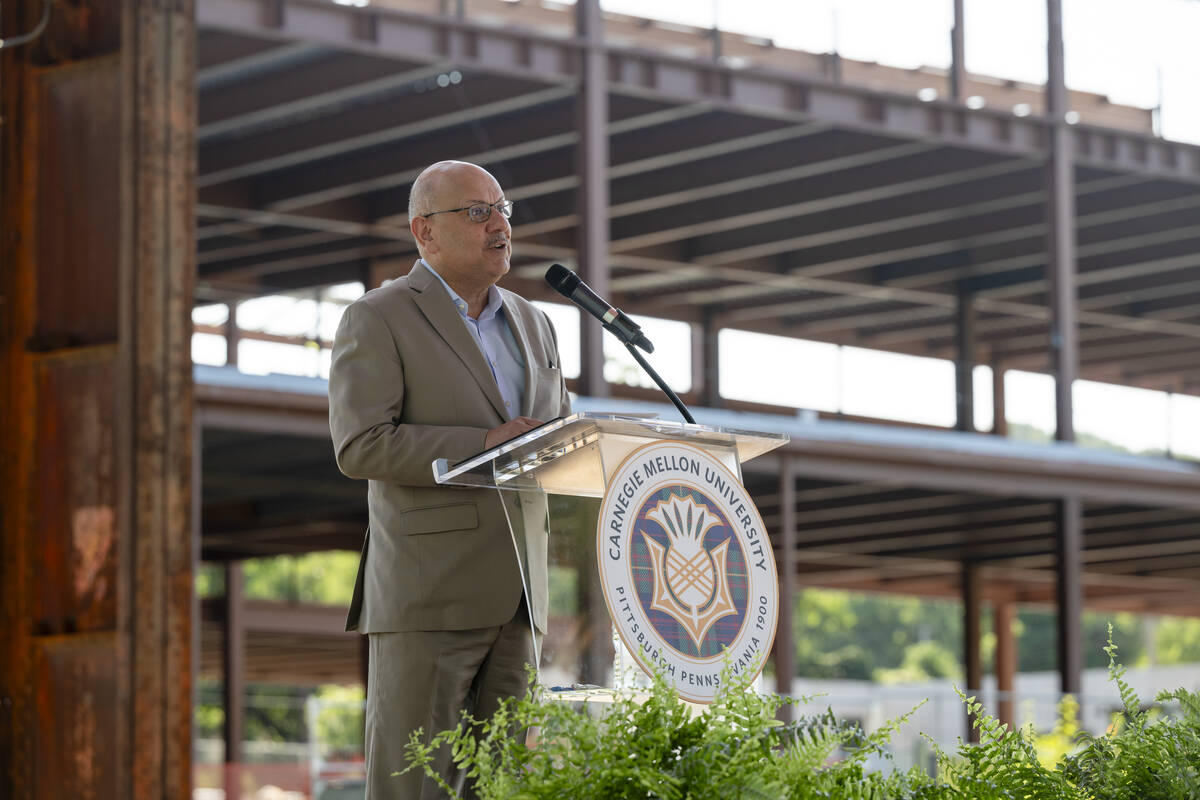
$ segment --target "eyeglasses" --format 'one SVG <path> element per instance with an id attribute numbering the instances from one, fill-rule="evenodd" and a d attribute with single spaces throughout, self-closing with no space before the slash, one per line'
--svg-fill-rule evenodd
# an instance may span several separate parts
<path id="1" fill-rule="evenodd" d="M 482 223 L 490 219 L 493 208 L 499 211 L 504 218 L 511 218 L 513 207 L 513 201 L 503 200 L 493 204 L 479 203 L 464 207 L 431 212 L 420 216 L 427 218 L 439 214 L 466 211 L 471 222 Z"/>

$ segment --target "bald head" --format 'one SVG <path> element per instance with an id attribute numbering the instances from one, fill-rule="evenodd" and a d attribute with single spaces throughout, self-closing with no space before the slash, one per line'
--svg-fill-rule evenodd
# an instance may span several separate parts
<path id="1" fill-rule="evenodd" d="M 447 200 L 461 193 L 461 187 L 482 176 L 495 181 L 494 177 L 481 167 L 467 162 L 448 160 L 435 163 L 423 170 L 413 183 L 410 193 L 408 208 L 409 220 L 445 208 Z"/>

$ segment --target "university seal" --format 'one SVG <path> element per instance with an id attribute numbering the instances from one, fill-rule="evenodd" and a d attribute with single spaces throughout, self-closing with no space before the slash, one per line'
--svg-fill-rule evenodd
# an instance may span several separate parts
<path id="1" fill-rule="evenodd" d="M 614 473 L 602 501 L 597 533 L 599 571 L 608 610 L 624 644 L 646 673 L 662 672 L 681 697 L 693 702 L 709 703 L 719 688 L 722 670 L 727 662 L 734 673 L 761 668 L 774 640 L 778 608 L 777 575 L 769 538 L 753 502 L 739 480 L 718 460 L 696 446 L 675 442 L 658 442 L 634 450 Z"/>

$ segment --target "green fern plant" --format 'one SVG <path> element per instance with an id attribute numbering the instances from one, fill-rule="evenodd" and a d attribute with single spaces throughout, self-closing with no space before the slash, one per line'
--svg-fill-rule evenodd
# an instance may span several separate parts
<path id="1" fill-rule="evenodd" d="M 1200 694 L 1182 689 L 1159 693 L 1155 699 L 1156 706 L 1144 709 L 1138 695 L 1125 679 L 1126 668 L 1117 661 L 1118 647 L 1113 641 L 1111 624 L 1105 651 L 1109 656 L 1109 677 L 1118 689 L 1123 707 L 1118 720 L 1101 736 L 1083 735 L 1084 746 L 1079 752 L 1065 757 L 1058 767 L 1059 772 L 1071 782 L 1085 788 L 1093 800 L 1194 800 L 1200 797 Z M 1165 713 L 1163 704 L 1179 703 L 1179 714 Z"/>
<path id="2" fill-rule="evenodd" d="M 464 719 L 457 728 L 437 734 L 427 744 L 419 731 L 408 742 L 409 769 L 425 770 L 450 797 L 458 798 L 430 767 L 437 749 L 449 747 L 454 761 L 465 770 L 481 800 L 645 800 L 1055 800 L 1200 800 L 1200 694 L 1182 689 L 1157 695 L 1156 706 L 1146 710 L 1126 679 L 1109 632 L 1110 677 L 1122 698 L 1121 720 L 1102 735 L 1077 734 L 1078 748 L 1051 765 L 1041 762 L 1033 727 L 1011 729 L 985 713 L 977 698 L 960 695 L 979 733 L 979 744 L 961 742 L 951 754 L 934 745 L 938 768 L 936 778 L 917 768 L 901 771 L 892 768 L 887 743 L 912 712 L 869 734 L 826 711 L 785 725 L 775 719 L 783 699 L 754 692 L 750 672 L 723 672 L 722 688 L 712 704 L 699 712 L 679 699 L 660 675 L 644 696 L 616 695 L 610 703 L 579 706 L 554 699 L 543 688 L 535 688 L 523 699 L 506 701 L 490 720 Z M 1064 736 L 1075 731 L 1070 704 L 1063 704 L 1059 729 Z M 536 744 L 524 744 L 530 732 L 536 733 Z"/>

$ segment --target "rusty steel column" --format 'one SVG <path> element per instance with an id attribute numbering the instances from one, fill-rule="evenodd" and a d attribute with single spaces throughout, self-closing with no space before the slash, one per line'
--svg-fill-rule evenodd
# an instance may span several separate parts
<path id="1" fill-rule="evenodd" d="M 608 242 L 609 238 L 608 204 L 609 198 L 607 173 L 609 156 L 607 132 L 608 112 L 607 79 L 607 58 L 603 43 L 603 21 L 599 0 L 578 0 L 575 7 L 576 31 L 582 43 L 577 102 L 577 126 L 580 136 L 577 148 L 577 169 L 580 180 L 577 196 L 579 222 L 576 247 L 579 260 L 579 271 L 585 282 L 602 297 L 609 298 Z M 581 315 L 581 349 L 580 394 L 601 397 L 609 396 L 610 390 L 604 376 L 603 328 L 587 315 Z"/>
<path id="2" fill-rule="evenodd" d="M 1049 142 L 1047 168 L 1048 260 L 1051 312 L 1050 343 L 1051 363 L 1056 385 L 1056 440 L 1068 442 L 1074 441 L 1072 389 L 1078 370 L 1078 351 L 1073 146 L 1073 134 L 1066 122 L 1067 100 L 1065 77 L 1061 0 L 1047 0 L 1048 34 L 1048 78 L 1046 90 L 1046 118 Z M 1057 562 L 1059 666 L 1062 691 L 1077 694 L 1082 687 L 1082 509 L 1078 497 L 1068 497 L 1058 502 Z"/>
<path id="3" fill-rule="evenodd" d="M 776 687 L 776 692 L 781 695 L 789 695 L 792 690 L 792 682 L 795 672 L 795 645 L 793 639 L 793 610 L 795 606 L 796 584 L 796 517 L 795 472 L 794 465 L 789 457 L 783 454 L 780 458 L 779 491 L 780 526 L 779 588 L 779 610 L 776 635 L 774 643 Z M 792 722 L 794 706 L 781 706 L 779 717 L 786 722 Z"/>
<path id="4" fill-rule="evenodd" d="M 192 4 L 126 0 L 102 6 L 55 3 L 43 37 L 0 53 L 3 248 L 0 290 L 0 368 L 4 373 L 0 435 L 5 443 L 0 499 L 4 576 L 0 583 L 0 645 L 0 796 L 7 798 L 71 797 L 148 799 L 185 797 L 191 794 L 192 580 L 192 416 L 190 312 L 194 294 L 195 26 Z M 40 3 L 0 4 L 3 31 L 30 30 Z"/>
<path id="5" fill-rule="evenodd" d="M 190 472 L 193 425 L 193 395 L 191 361 L 191 311 L 195 296 L 196 36 L 193 0 L 164 3 L 147 0 L 126 0 L 122 3 L 120 138 L 120 335 L 118 405 L 120 512 L 125 514 L 121 533 L 129 539 L 122 565 L 128 603 L 123 619 L 130 633 L 126 682 L 130 698 L 128 756 L 132 764 L 128 796 L 135 798 L 181 797 L 191 794 L 192 705 L 190 632 L 193 585 Z"/>
<path id="6" fill-rule="evenodd" d="M 975 362 L 976 341 L 975 310 L 975 298 L 972 293 L 960 292 L 957 298 L 957 308 L 956 338 L 957 348 L 955 363 L 956 393 L 956 430 L 970 432 L 975 431 L 974 420 L 974 394 L 973 373 Z"/>
<path id="7" fill-rule="evenodd" d="M 1000 722 L 1007 725 L 1012 729 L 1015 724 L 1015 700 L 1012 695 L 1015 685 L 1015 678 L 1017 667 L 1016 643 L 1013 628 L 1015 617 L 1015 604 L 1010 598 L 993 600 L 993 626 L 996 637 L 996 646 L 994 660 L 994 669 L 998 699 L 996 715 Z"/>
<path id="8" fill-rule="evenodd" d="M 965 99 L 966 90 L 965 47 L 964 21 L 964 0 L 953 0 L 954 16 L 954 23 L 951 33 L 950 95 L 952 100 L 960 103 Z"/>
<path id="9" fill-rule="evenodd" d="M 968 696 L 979 696 L 982 684 L 981 631 L 982 585 L 979 573 L 980 568 L 977 562 L 966 561 L 962 563 L 961 584 L 964 621 L 964 643 L 965 691 Z M 967 740 L 973 742 L 979 742 L 978 732 L 974 727 L 974 715 L 967 714 Z"/>
<path id="10" fill-rule="evenodd" d="M 39 127 L 35 114 L 37 100 L 29 46 L 0 50 L 0 170 L 0 310 L 0 430 L 3 452 L 0 456 L 0 563 L 4 574 L 0 582 L 0 719 L 0 797 L 26 799 L 35 796 L 34 771 L 35 736 L 51 732 L 53 721 L 38 716 L 36 664 L 43 646 L 34 612 L 42 603 L 35 587 L 40 571 L 34 559 L 40 537 L 67 544 L 68 528 L 60 522 L 60 530 L 36 531 L 43 523 L 30 500 L 35 490 L 39 396 L 36 385 L 40 359 L 25 346 L 38 324 L 37 251 L 33 241 L 38 217 L 35 160 Z M 31 30 L 36 21 L 33 4 L 4 3 L 0 5 L 0 32 Z M 96 777 L 111 783 L 111 772 L 99 771 Z M 51 789 L 64 785 L 61 781 L 51 784 Z M 58 594 L 71 595 L 63 586 Z"/>

